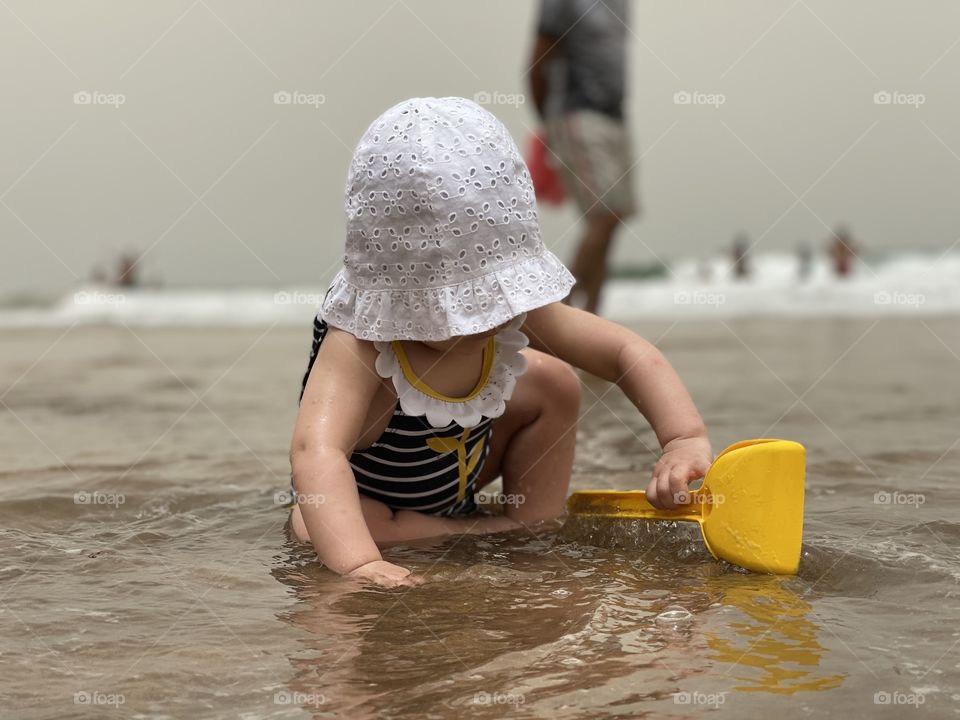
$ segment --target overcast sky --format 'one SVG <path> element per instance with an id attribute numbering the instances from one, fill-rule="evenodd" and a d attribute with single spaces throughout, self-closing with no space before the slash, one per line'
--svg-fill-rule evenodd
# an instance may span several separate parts
<path id="1" fill-rule="evenodd" d="M 529 0 L 398 0 L 330 1 L 170 0 L 160 3 L 5 0 L 0 6 L 0 133 L 0 293 L 70 288 L 122 250 L 142 251 L 144 276 L 173 285 L 326 286 L 339 261 L 343 234 L 342 195 L 346 167 L 354 144 L 373 117 L 400 99 L 417 95 L 523 94 L 537 3 Z M 620 233 L 614 262 L 629 263 L 715 253 L 742 229 L 764 250 L 791 250 L 802 240 L 821 242 L 835 223 L 846 222 L 866 248 L 944 250 L 960 238 L 960 96 L 960 3 L 858 0 L 638 1 L 632 3 L 628 110 L 632 136 L 642 154 L 638 179 L 645 213 Z M 540 209 L 546 242 L 568 261 L 577 234 L 574 210 Z M 522 146 L 536 122 L 530 102 L 488 106 L 504 120 Z M 274 94 L 285 91 L 318 96 L 316 104 L 275 104 Z M 676 103 L 677 92 L 715 94 L 724 104 Z"/>

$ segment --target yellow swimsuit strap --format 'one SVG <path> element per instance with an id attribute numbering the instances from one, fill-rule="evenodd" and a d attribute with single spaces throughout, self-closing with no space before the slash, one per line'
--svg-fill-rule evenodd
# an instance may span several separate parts
<path id="1" fill-rule="evenodd" d="M 495 337 L 491 337 L 484 346 L 483 355 L 483 363 L 481 375 L 475 387 L 464 397 L 451 397 L 438 392 L 431 388 L 416 375 L 402 346 L 399 341 L 392 341 L 391 345 L 397 357 L 406 380 L 417 390 L 429 396 L 442 401 L 453 403 L 460 403 L 468 401 L 479 395 L 489 378 L 492 368 L 495 355 Z"/>

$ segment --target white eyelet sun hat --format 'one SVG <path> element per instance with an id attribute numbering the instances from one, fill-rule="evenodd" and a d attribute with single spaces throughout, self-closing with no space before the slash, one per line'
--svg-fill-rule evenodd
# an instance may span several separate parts
<path id="1" fill-rule="evenodd" d="M 465 98 L 413 98 L 393 106 L 372 123 L 357 145 L 348 174 L 345 199 L 346 233 L 344 264 L 333 280 L 318 314 L 326 322 L 367 341 L 436 340 L 485 332 L 520 315 L 566 297 L 575 282 L 572 275 L 541 240 L 534 192 L 528 169 L 507 129 L 494 115 Z"/>

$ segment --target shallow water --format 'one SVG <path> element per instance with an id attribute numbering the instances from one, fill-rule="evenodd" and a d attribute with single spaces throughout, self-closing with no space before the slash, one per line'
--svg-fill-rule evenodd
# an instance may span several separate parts
<path id="1" fill-rule="evenodd" d="M 351 718 L 690 717 L 709 709 L 731 717 L 951 717 L 960 711 L 960 562 L 960 445 L 958 441 L 960 326 L 954 319 L 751 321 L 642 326 L 641 331 L 663 347 L 687 381 L 711 429 L 716 449 L 747 437 L 780 436 L 802 441 L 808 448 L 805 542 L 801 572 L 792 579 L 747 574 L 710 558 L 694 527 L 570 520 L 562 529 L 462 538 L 392 550 L 388 556 L 428 577 L 424 585 L 406 590 L 367 590 L 318 568 L 310 551 L 290 542 L 275 494 L 288 484 L 286 453 L 310 331 L 263 327 L 230 330 L 91 328 L 2 331 L 0 430 L 0 716 L 22 718 L 125 717 Z M 655 460 L 653 435 L 616 388 L 587 379 L 573 487 L 639 487 Z"/>

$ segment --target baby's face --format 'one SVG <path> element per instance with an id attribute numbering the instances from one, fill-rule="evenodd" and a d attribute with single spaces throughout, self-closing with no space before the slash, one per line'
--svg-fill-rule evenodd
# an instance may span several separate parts
<path id="1" fill-rule="evenodd" d="M 463 336 L 455 336 L 446 340 L 438 341 L 423 341 L 424 345 L 439 352 L 445 352 L 452 351 L 468 353 L 474 353 L 479 351 L 490 337 L 495 335 L 506 327 L 510 321 L 507 321 L 485 332 Z"/>

